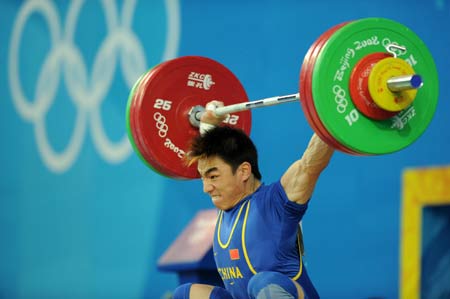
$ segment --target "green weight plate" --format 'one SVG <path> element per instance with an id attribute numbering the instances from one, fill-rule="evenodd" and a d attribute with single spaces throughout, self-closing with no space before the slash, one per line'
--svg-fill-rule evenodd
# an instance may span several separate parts
<path id="1" fill-rule="evenodd" d="M 436 66 L 428 49 L 422 40 L 406 26 L 391 20 L 380 18 L 368 18 L 352 22 L 342 27 L 331 36 L 317 57 L 312 77 L 312 91 L 314 103 L 318 114 L 328 132 L 343 145 L 356 151 L 370 155 L 386 154 L 398 151 L 408 146 L 420 137 L 432 120 L 437 105 L 439 84 Z M 414 71 L 422 77 L 424 85 L 418 92 L 414 102 L 408 107 L 393 117 L 385 120 L 377 120 L 371 119 L 358 112 L 350 97 L 349 82 L 351 73 L 357 62 L 367 55 L 378 52 L 386 52 L 386 46 L 393 43 L 406 47 L 406 51 L 398 52 L 397 57 L 405 60 L 412 65 Z"/>

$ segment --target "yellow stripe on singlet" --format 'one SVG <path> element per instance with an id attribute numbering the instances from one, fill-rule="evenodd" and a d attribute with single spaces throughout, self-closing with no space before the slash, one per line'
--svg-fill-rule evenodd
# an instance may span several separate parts
<path id="1" fill-rule="evenodd" d="M 297 235 L 297 244 L 299 252 L 299 271 L 296 276 L 295 276 L 291 279 L 296 280 L 301 276 L 302 272 L 302 255 L 300 241 L 300 232 L 298 232 Z M 300 226 L 299 229 L 301 229 Z"/>
<path id="2" fill-rule="evenodd" d="M 243 225 L 242 230 L 242 246 L 245 259 L 250 270 L 253 274 L 255 274 L 257 273 L 253 267 L 249 259 L 246 247 L 245 238 L 246 226 L 248 215 L 250 204 L 250 199 L 247 204 L 246 212 L 245 213 Z"/>
<path id="3" fill-rule="evenodd" d="M 250 270 L 253 274 L 257 274 L 257 272 L 254 268 L 250 261 L 247 251 L 245 239 L 246 227 L 249 210 L 250 204 L 250 199 L 247 204 L 246 212 L 245 212 L 242 230 L 242 246 L 245 259 Z M 299 262 L 300 266 L 299 267 L 299 272 L 291 279 L 296 280 L 301 276 L 302 272 L 302 256 L 300 252 L 300 244 L 299 235 L 297 235 L 297 242 L 299 253 Z"/>
<path id="4" fill-rule="evenodd" d="M 243 204 L 240 209 L 234 223 L 228 239 L 226 243 L 227 244 L 223 244 L 221 240 L 220 234 L 221 230 L 221 225 L 223 216 L 223 212 L 221 209 L 219 213 L 218 228 L 217 235 L 218 243 L 222 249 L 224 249 L 228 247 L 231 241 L 232 235 L 233 237 L 234 232 L 242 211 L 245 204 Z"/>

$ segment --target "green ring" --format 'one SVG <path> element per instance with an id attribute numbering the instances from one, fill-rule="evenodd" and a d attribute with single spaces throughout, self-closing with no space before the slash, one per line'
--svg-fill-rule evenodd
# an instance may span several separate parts
<path id="1" fill-rule="evenodd" d="M 354 150 L 368 155 L 387 154 L 403 149 L 420 137 L 432 120 L 437 104 L 439 88 L 438 75 L 434 61 L 428 49 L 421 39 L 408 28 L 401 24 L 391 20 L 380 18 L 368 18 L 352 22 L 342 27 L 331 36 L 319 54 L 314 67 L 312 79 L 312 93 L 317 112 L 324 125 L 331 135 L 340 143 Z M 413 61 L 414 71 L 422 77 L 424 85 L 418 92 L 414 102 L 395 117 L 382 121 L 371 119 L 358 112 L 350 98 L 349 81 L 351 71 L 358 61 L 367 55 L 377 52 L 387 52 L 383 44 L 386 39 L 406 47 L 407 52 L 397 57 Z M 339 112 L 335 99 L 336 97 L 333 88 L 344 91 L 347 106 Z M 392 127 L 396 117 L 406 118 L 411 117 L 401 129 Z M 355 116 L 357 114 L 357 120 L 353 122 L 351 116 Z M 357 111 L 351 113 L 353 109 Z"/>

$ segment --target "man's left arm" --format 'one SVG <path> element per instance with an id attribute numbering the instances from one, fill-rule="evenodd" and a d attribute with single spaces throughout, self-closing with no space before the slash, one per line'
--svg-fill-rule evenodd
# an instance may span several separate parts
<path id="1" fill-rule="evenodd" d="M 334 149 L 321 140 L 315 133 L 313 135 L 301 159 L 294 162 L 283 175 L 281 179 L 281 183 L 286 193 L 289 200 L 301 204 L 305 204 L 311 197 L 318 179 L 321 173 L 327 166 L 332 156 Z"/>

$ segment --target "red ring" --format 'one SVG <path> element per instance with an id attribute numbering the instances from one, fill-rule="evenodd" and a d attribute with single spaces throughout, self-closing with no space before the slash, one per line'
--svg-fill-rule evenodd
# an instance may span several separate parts
<path id="1" fill-rule="evenodd" d="M 369 118 L 377 120 L 384 120 L 392 117 L 398 113 L 395 112 L 387 111 L 376 105 L 371 96 L 368 87 L 368 81 L 369 75 L 372 69 L 377 62 L 385 58 L 392 57 L 390 54 L 382 52 L 378 52 L 367 55 L 357 62 L 351 73 L 349 81 L 349 89 L 351 98 L 355 106 L 361 113 Z"/>
<path id="2" fill-rule="evenodd" d="M 337 141 L 328 131 L 324 126 L 318 115 L 314 104 L 311 87 L 312 87 L 312 74 L 316 60 L 321 50 L 328 40 L 335 32 L 348 23 L 347 22 L 336 25 L 321 35 L 310 48 L 305 56 L 300 75 L 300 97 L 302 106 L 308 121 L 319 137 L 325 142 L 334 148 L 346 153 L 354 155 L 363 155 L 358 152 L 346 147 Z"/>

